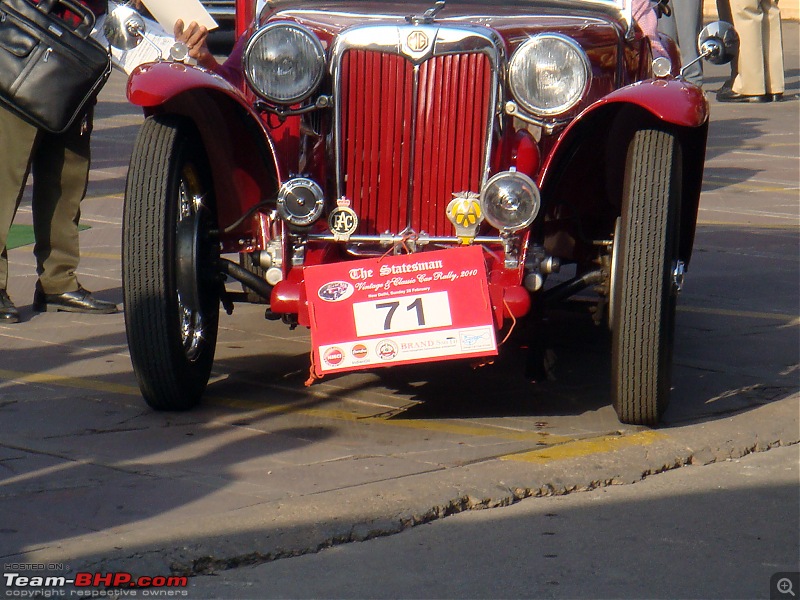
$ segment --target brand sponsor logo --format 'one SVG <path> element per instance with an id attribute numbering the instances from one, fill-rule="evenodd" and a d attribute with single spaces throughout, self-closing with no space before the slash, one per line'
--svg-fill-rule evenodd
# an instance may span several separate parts
<path id="1" fill-rule="evenodd" d="M 379 342 L 376 348 L 376 351 L 380 359 L 386 361 L 394 360 L 398 356 L 399 349 L 396 343 L 391 340 L 384 340 Z"/>
<path id="2" fill-rule="evenodd" d="M 401 342 L 400 349 L 404 352 L 418 352 L 437 349 L 454 347 L 457 345 L 457 341 L 455 337 L 448 337 L 443 339 L 429 339 Z"/>
<path id="3" fill-rule="evenodd" d="M 319 288 L 318 293 L 319 298 L 327 302 L 338 302 L 348 298 L 354 293 L 354 287 L 350 283 L 343 281 L 334 281 L 326 284 Z"/>
<path id="4" fill-rule="evenodd" d="M 336 347 L 331 347 L 326 350 L 323 355 L 323 359 L 328 365 L 335 366 L 341 364 L 344 359 L 344 352 L 340 348 Z"/>
<path id="5" fill-rule="evenodd" d="M 491 347 L 491 339 L 488 331 L 482 332 L 479 331 L 475 332 L 460 332 L 461 347 L 467 349 L 475 349 L 487 347 Z"/>
<path id="6" fill-rule="evenodd" d="M 362 359 L 366 357 L 368 353 L 368 350 L 366 346 L 362 344 L 358 344 L 353 347 L 351 351 L 352 355 L 355 359 Z"/>

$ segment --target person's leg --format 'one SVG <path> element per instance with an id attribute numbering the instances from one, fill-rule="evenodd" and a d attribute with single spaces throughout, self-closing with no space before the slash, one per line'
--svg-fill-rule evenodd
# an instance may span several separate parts
<path id="1" fill-rule="evenodd" d="M 716 0 L 716 5 L 718 17 L 719 19 L 728 23 L 733 24 L 733 18 L 730 4 L 730 0 Z M 737 65 L 738 61 L 738 55 L 733 57 L 730 66 L 731 73 L 729 79 L 723 83 L 723 88 L 731 88 L 734 80 L 738 73 L 738 69 Z"/>
<path id="2" fill-rule="evenodd" d="M 86 191 L 90 161 L 90 141 L 92 114 L 91 109 L 88 117 L 78 122 L 62 135 L 43 134 L 34 155 L 32 170 L 34 180 L 33 193 L 33 210 L 36 244 L 34 249 L 39 277 L 33 303 L 33 311 L 62 311 L 84 313 L 113 313 L 118 311 L 116 304 L 96 299 L 78 283 L 76 272 L 79 261 L 79 231 L 80 205 Z"/>
<path id="3" fill-rule="evenodd" d="M 740 39 L 740 46 L 738 66 L 739 72 L 733 84 L 733 92 L 747 96 L 762 96 L 766 93 L 765 82 L 765 73 L 762 37 L 763 17 L 760 0 L 731 0 L 731 6 L 735 27 Z"/>
<path id="4" fill-rule="evenodd" d="M 670 0 L 670 5 L 672 12 L 672 17 L 660 17 L 659 22 L 659 31 L 674 39 L 680 49 L 682 65 L 687 65 L 698 57 L 697 38 L 702 27 L 702 0 Z M 686 70 L 685 75 L 686 80 L 698 86 L 702 86 L 703 80 L 702 62 L 698 61 Z"/>
<path id="5" fill-rule="evenodd" d="M 785 88 L 781 22 L 780 8 L 775 0 L 762 0 L 762 6 L 765 13 L 764 24 L 766 28 L 763 40 L 765 44 L 764 53 L 766 60 L 766 93 L 774 95 L 783 93 Z"/>
<path id="6" fill-rule="evenodd" d="M 84 120 L 79 120 L 65 133 L 56 135 L 44 133 L 33 159 L 33 212 L 36 243 L 34 250 L 39 278 L 39 288 L 46 294 L 59 294 L 76 291 L 79 287 L 76 272 L 79 261 L 79 230 L 80 204 L 86 192 L 90 162 L 90 128 Z"/>
<path id="7" fill-rule="evenodd" d="M 34 127 L 7 110 L 0 108 L 0 140 L 4 140 L 0 145 L 0 290 L 6 290 L 8 281 L 7 240 L 11 225 L 23 193 L 30 168 L 31 153 L 36 141 L 38 130 Z M 13 144 L 4 141 L 13 139 Z"/>

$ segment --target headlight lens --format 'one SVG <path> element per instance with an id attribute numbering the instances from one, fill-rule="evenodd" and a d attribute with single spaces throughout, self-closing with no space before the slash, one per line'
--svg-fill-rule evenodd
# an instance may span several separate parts
<path id="1" fill-rule="evenodd" d="M 262 28 L 253 35 L 246 48 L 244 62 L 245 75 L 251 87 L 263 98 L 277 104 L 294 104 L 308 97 L 318 86 L 323 76 L 325 65 L 324 50 L 320 41 L 314 34 L 304 27 L 291 23 L 273 23 Z"/>
<path id="2" fill-rule="evenodd" d="M 524 228 L 531 224 L 538 214 L 541 203 L 539 190 L 531 178 L 522 173 L 514 171 L 507 171 L 496 174 L 488 180 L 481 193 L 481 202 L 486 220 L 500 231 L 513 232 Z"/>
<path id="3" fill-rule="evenodd" d="M 541 34 L 533 37 L 518 47 L 511 59 L 509 66 L 509 83 L 511 92 L 518 103 L 527 111 L 537 116 L 552 116 L 566 112 L 581 100 L 589 86 L 592 75 L 588 59 L 580 46 L 572 39 L 559 34 Z"/>

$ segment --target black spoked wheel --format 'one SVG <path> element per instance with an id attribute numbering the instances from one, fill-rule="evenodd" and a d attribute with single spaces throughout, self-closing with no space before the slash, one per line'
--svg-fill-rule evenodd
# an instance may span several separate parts
<path id="1" fill-rule="evenodd" d="M 612 398 L 619 420 L 625 423 L 653 426 L 657 424 L 669 401 L 676 303 L 684 266 L 678 259 L 678 233 L 681 198 L 681 159 L 680 145 L 673 135 L 659 130 L 641 130 L 636 132 L 629 147 L 625 176 L 622 213 L 615 236 L 612 263 L 611 317 L 612 329 Z"/>
<path id="2" fill-rule="evenodd" d="M 129 169 L 123 215 L 122 271 L 126 332 L 134 370 L 145 401 L 157 410 L 186 410 L 198 402 L 208 382 L 215 352 L 219 314 L 220 280 L 217 272 L 219 253 L 218 244 L 211 236 L 216 221 L 209 167 L 201 143 L 190 123 L 174 117 L 157 116 L 146 119 L 136 140 Z"/>

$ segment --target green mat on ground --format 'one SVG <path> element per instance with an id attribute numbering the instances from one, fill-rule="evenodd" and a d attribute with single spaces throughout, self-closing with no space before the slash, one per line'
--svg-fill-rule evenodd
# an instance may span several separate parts
<path id="1" fill-rule="evenodd" d="M 27 245 L 34 243 L 35 239 L 32 225 L 12 225 L 9 234 L 7 241 L 7 247 L 9 250 L 15 248 Z M 91 228 L 85 225 L 80 225 L 78 229 L 82 231 Z"/>
<path id="2" fill-rule="evenodd" d="M 7 249 L 11 249 L 30 244 L 34 242 L 34 236 L 33 227 L 29 225 L 12 225 L 7 240 Z"/>

